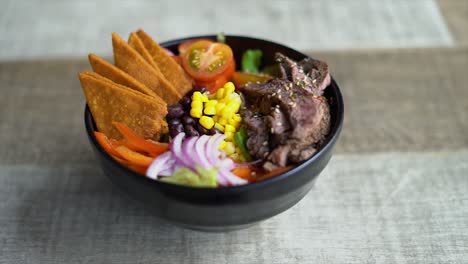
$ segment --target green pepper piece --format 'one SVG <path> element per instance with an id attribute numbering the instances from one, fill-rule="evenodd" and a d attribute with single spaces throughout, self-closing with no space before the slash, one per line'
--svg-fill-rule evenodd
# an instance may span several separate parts
<path id="1" fill-rule="evenodd" d="M 263 55 L 262 51 L 258 49 L 249 49 L 244 52 L 244 53 L 242 57 L 241 66 L 242 71 L 252 73 L 257 73 L 259 72 L 259 68 L 261 64 L 262 55 Z"/>
<path id="2" fill-rule="evenodd" d="M 246 129 L 243 126 L 239 131 L 234 134 L 234 139 L 236 143 L 240 150 L 241 150 L 242 154 L 246 160 L 247 161 L 251 161 L 254 159 L 253 158 L 250 154 L 247 149 L 246 144 L 248 137 Z"/>

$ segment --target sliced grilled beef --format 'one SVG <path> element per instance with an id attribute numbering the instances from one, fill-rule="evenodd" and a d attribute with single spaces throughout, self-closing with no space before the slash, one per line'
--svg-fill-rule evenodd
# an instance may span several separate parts
<path id="1" fill-rule="evenodd" d="M 269 171 L 294 163 L 303 161 L 311 157 L 329 132 L 330 122 L 329 106 L 325 97 L 321 96 L 325 88 L 330 82 L 328 67 L 325 63 L 311 59 L 306 59 L 297 63 L 280 54 L 276 56 L 280 61 L 281 78 L 271 80 L 265 83 L 250 83 L 240 88 L 244 96 L 244 103 L 241 109 L 241 114 L 247 126 L 249 138 L 247 145 L 248 150 L 254 157 L 265 160 L 263 167 Z"/>
<path id="2" fill-rule="evenodd" d="M 329 72 L 328 65 L 324 62 L 316 60 L 310 58 L 306 58 L 298 63 L 294 61 L 280 53 L 275 54 L 276 59 L 279 63 L 280 71 L 280 78 L 288 80 L 301 87 L 310 93 L 319 96 L 323 94 L 323 90 L 330 84 L 331 80 Z"/>
<path id="3" fill-rule="evenodd" d="M 248 133 L 249 139 L 248 137 L 247 144 L 248 150 L 251 155 L 259 159 L 266 158 L 270 151 L 268 143 L 269 139 L 269 133 L 268 128 L 265 121 L 265 117 L 261 114 L 250 111 L 245 111 L 243 117 L 243 121 L 246 126 Z"/>

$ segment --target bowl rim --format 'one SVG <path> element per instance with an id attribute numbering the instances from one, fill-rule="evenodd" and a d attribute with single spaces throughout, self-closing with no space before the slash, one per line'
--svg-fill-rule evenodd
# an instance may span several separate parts
<path id="1" fill-rule="evenodd" d="M 195 191 L 204 192 L 215 194 L 223 194 L 233 192 L 235 193 L 248 191 L 252 189 L 260 188 L 285 180 L 297 172 L 307 167 L 314 162 L 329 149 L 333 147 L 333 144 L 339 136 L 343 125 L 344 115 L 344 104 L 342 94 L 338 85 L 332 75 L 329 87 L 334 88 L 334 97 L 336 104 L 337 113 L 335 122 L 331 126 L 329 134 L 325 142 L 317 152 L 311 157 L 291 169 L 276 176 L 260 181 L 242 185 L 230 186 L 223 186 L 214 188 L 210 187 L 195 187 L 168 183 L 152 179 L 135 172 L 113 159 L 102 147 L 97 141 L 94 134 L 95 122 L 87 103 L 85 103 L 84 119 L 87 135 L 96 149 L 105 159 L 118 167 L 119 169 L 124 171 L 136 180 L 144 181 L 156 187 L 167 187 L 187 192 L 191 192 Z M 308 55 L 284 45 L 268 40 L 242 35 L 225 35 L 226 39 L 232 38 L 263 42 L 267 44 L 279 47 L 301 55 L 305 57 L 309 57 Z M 161 47 L 165 47 L 177 44 L 187 40 L 202 38 L 216 38 L 216 35 L 196 35 L 170 40 L 160 43 Z"/>

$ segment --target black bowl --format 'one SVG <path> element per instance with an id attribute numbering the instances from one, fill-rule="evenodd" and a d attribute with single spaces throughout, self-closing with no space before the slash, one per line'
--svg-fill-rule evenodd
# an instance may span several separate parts
<path id="1" fill-rule="evenodd" d="M 118 186 L 132 197 L 144 204 L 160 218 L 183 227 L 208 231 L 225 231 L 243 228 L 281 213 L 294 205 L 304 197 L 312 187 L 318 175 L 326 166 L 332 155 L 332 150 L 339 136 L 342 127 L 344 112 L 342 95 L 336 82 L 332 79 L 330 86 L 326 88 L 325 95 L 329 99 L 331 110 L 331 131 L 321 149 L 312 157 L 289 171 L 269 179 L 241 186 L 215 188 L 195 188 L 171 184 L 153 180 L 142 176 L 128 169 L 112 159 L 97 142 L 93 132 L 97 130 L 92 116 L 88 108 L 85 108 L 85 123 L 88 136 L 95 153 L 106 175 Z M 232 48 L 239 66 L 241 54 L 247 49 L 257 48 L 262 50 L 264 54 L 264 66 L 273 63 L 274 53 L 280 52 L 295 60 L 302 60 L 306 55 L 282 45 L 264 40 L 247 37 L 226 35 L 226 42 Z M 175 52 L 178 44 L 193 38 L 203 38 L 216 39 L 212 36 L 199 36 L 175 40 L 160 44 Z"/>

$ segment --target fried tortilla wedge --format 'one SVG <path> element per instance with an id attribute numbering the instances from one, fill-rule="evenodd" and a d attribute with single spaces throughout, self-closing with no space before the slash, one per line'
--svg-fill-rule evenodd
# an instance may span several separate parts
<path id="1" fill-rule="evenodd" d="M 104 77 L 96 73 L 92 72 L 85 72 L 90 75 L 94 78 L 107 83 L 111 86 L 118 85 L 125 89 L 130 93 L 132 93 L 138 96 L 140 96 L 152 101 L 156 104 L 158 105 L 158 112 L 160 119 L 164 119 L 167 114 L 167 104 L 161 99 L 156 99 L 153 97 L 147 95 L 123 85 L 120 85 L 107 78 Z"/>
<path id="2" fill-rule="evenodd" d="M 159 96 L 150 89 L 140 82 L 131 76 L 105 60 L 94 54 L 89 54 L 88 58 L 93 71 L 106 78 L 118 84 L 120 84 L 136 90 L 150 96 L 155 97 L 157 101 L 162 101 Z"/>
<path id="3" fill-rule="evenodd" d="M 123 123 L 133 130 L 135 133 L 144 138 L 158 140 L 162 133 L 167 132 L 167 124 L 163 118 L 165 109 L 161 109 L 160 105 L 154 102 L 151 97 L 122 85 L 117 84 L 93 72 L 83 71 L 79 76 L 80 82 L 88 104 L 99 131 L 104 133 L 109 137 L 115 139 L 120 139 L 123 137 L 111 122 L 115 121 Z"/>
<path id="4" fill-rule="evenodd" d="M 129 37 L 128 44 L 140 54 L 157 72 L 162 74 L 154 61 L 152 57 L 140 39 L 136 34 L 137 33 L 132 32 Z"/>
<path id="5" fill-rule="evenodd" d="M 172 58 L 167 54 L 165 50 L 144 31 L 140 29 L 136 33 L 148 51 L 151 55 L 154 61 L 161 72 L 165 77 L 177 90 L 180 94 L 184 95 L 192 89 L 192 84 L 193 80 L 188 76 L 180 65 Z"/>
<path id="6" fill-rule="evenodd" d="M 165 101 L 169 105 L 177 103 L 181 97 L 180 93 L 176 91 L 172 84 L 169 83 L 163 75 L 159 73 L 139 55 L 139 53 L 132 48 L 122 39 L 115 33 L 112 34 L 112 39 L 114 55 L 114 61 L 116 66 L 130 75 L 145 85 L 152 90 Z"/>

